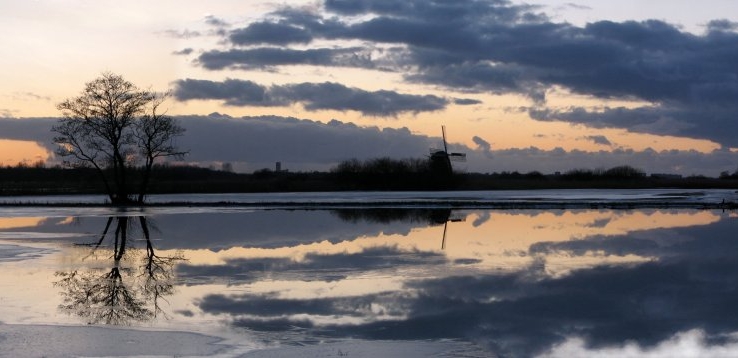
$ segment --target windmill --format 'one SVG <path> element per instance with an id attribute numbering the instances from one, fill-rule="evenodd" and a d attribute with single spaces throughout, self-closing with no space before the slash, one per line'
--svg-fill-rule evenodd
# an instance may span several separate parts
<path id="1" fill-rule="evenodd" d="M 451 161 L 462 162 L 466 161 L 466 154 L 457 152 L 449 153 L 447 147 L 445 126 L 442 126 L 443 149 L 431 148 L 430 151 L 430 159 L 431 167 L 434 171 L 448 175 L 452 175 L 452 168 Z"/>

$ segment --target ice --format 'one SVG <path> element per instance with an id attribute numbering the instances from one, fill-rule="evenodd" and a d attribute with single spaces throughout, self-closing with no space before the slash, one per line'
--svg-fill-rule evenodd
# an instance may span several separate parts
<path id="1" fill-rule="evenodd" d="M 0 262 L 4 262 L 19 261 L 39 257 L 49 252 L 50 250 L 25 246 L 21 246 L 17 245 L 0 243 Z"/>
<path id="2" fill-rule="evenodd" d="M 122 357 L 187 356 L 191 357 L 214 356 L 219 353 L 226 353 L 231 347 L 219 344 L 220 339 L 194 333 L 182 332 L 152 331 L 91 326 L 16 325 L 0 324 L 0 357 Z"/>

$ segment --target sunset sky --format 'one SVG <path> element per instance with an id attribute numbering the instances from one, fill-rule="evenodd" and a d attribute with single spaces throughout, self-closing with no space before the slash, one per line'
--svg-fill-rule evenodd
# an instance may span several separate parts
<path id="1" fill-rule="evenodd" d="M 440 147 L 441 124 L 446 126 L 451 149 L 467 153 L 468 161 L 455 167 L 460 170 L 486 172 L 537 170 L 546 173 L 583 168 L 606 168 L 627 164 L 651 173 L 703 174 L 713 176 L 738 169 L 738 2 L 730 0 L 570 1 L 439 0 L 203 1 L 190 0 L 138 1 L 38 0 L 30 1 L 0 1 L 0 74 L 0 161 L 4 164 L 43 161 L 54 162 L 51 126 L 59 115 L 56 104 L 81 92 L 85 83 L 107 71 L 117 73 L 140 87 L 172 92 L 167 113 L 179 118 L 188 131 L 178 144 L 190 151 L 187 161 L 206 166 L 229 162 L 239 171 L 249 172 L 282 162 L 282 167 L 294 171 L 327 169 L 343 159 L 387 156 L 402 158 L 427 156 L 429 147 Z"/>

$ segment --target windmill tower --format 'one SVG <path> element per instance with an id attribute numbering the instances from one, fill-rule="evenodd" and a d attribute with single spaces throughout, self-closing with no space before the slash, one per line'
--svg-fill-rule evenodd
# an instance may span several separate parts
<path id="1" fill-rule="evenodd" d="M 457 152 L 449 153 L 447 147 L 445 126 L 442 126 L 443 149 L 430 148 L 430 163 L 432 171 L 436 172 L 436 173 L 450 176 L 453 171 L 451 161 L 461 162 L 466 161 L 466 154 Z"/>

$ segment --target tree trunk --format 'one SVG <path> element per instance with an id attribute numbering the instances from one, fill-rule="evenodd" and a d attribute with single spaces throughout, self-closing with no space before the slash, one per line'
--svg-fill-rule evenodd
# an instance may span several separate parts
<path id="1" fill-rule="evenodd" d="M 143 204 L 146 195 L 152 169 L 154 160 L 154 158 L 147 157 L 147 160 L 145 166 L 142 180 L 140 186 L 138 196 L 137 203 Z"/>

